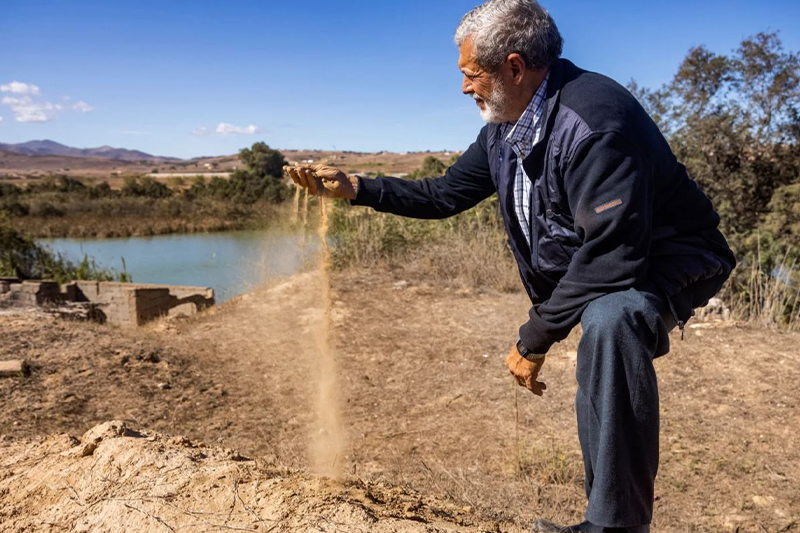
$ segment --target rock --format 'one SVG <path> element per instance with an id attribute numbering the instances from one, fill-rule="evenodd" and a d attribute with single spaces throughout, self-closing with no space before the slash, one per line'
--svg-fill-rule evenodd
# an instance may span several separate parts
<path id="1" fill-rule="evenodd" d="M 97 449 L 98 443 L 96 442 L 90 442 L 83 446 L 81 450 L 80 455 L 82 457 L 93 455 L 94 451 Z"/>
<path id="2" fill-rule="evenodd" d="M 755 505 L 759 507 L 767 507 L 771 505 L 774 500 L 774 497 L 765 497 L 757 495 L 752 497 L 752 500 Z"/>
<path id="3" fill-rule="evenodd" d="M 132 433 L 124 421 L 118 420 L 113 420 L 98 425 L 85 432 L 81 438 L 81 442 L 85 443 L 95 441 L 99 442 L 100 440 L 124 436 L 130 433 Z"/>
<path id="4" fill-rule="evenodd" d="M 721 299 L 717 298 L 711 298 L 706 306 L 697 310 L 696 315 L 699 320 L 719 320 L 726 321 L 730 320 L 731 315 L 731 311 Z"/>
<path id="5" fill-rule="evenodd" d="M 29 375 L 29 367 L 25 360 L 10 360 L 8 361 L 0 361 L 0 377 L 23 377 Z"/>
<path id="6" fill-rule="evenodd" d="M 396 282 L 395 282 L 392 287 L 393 290 L 398 291 L 405 290 L 409 285 L 408 281 L 404 280 L 400 280 Z"/>

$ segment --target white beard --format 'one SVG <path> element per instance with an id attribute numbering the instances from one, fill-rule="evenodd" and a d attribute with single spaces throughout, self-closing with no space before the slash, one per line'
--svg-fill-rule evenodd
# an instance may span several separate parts
<path id="1" fill-rule="evenodd" d="M 487 123 L 502 123 L 508 121 L 509 109 L 509 103 L 506 89 L 499 77 L 494 83 L 492 90 L 488 98 L 483 99 L 485 108 L 480 110 L 480 117 Z M 473 98 L 477 100 L 481 98 L 474 94 Z"/>

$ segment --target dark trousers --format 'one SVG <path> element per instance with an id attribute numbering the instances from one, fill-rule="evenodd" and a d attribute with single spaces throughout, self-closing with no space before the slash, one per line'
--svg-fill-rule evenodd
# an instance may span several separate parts
<path id="1" fill-rule="evenodd" d="M 729 274 L 722 273 L 718 276 L 695 282 L 668 299 L 657 285 L 650 282 L 641 287 L 603 296 L 592 302 L 582 316 L 583 336 L 578 347 L 576 408 L 579 434 L 586 476 L 585 487 L 588 500 L 586 518 L 589 525 L 587 533 L 617 532 L 648 533 L 653 511 L 654 482 L 658 468 L 659 446 L 659 395 L 653 359 L 668 353 L 670 347 L 668 334 L 680 321 L 686 323 L 695 308 L 704 306 L 723 286 Z"/>
<path id="2" fill-rule="evenodd" d="M 676 323 L 666 299 L 654 285 L 607 295 L 592 302 L 582 316 L 583 335 L 578 348 L 577 373 L 578 388 L 576 403 L 579 439 L 582 450 L 586 478 L 585 485 L 588 502 L 586 518 L 598 531 L 608 528 L 625 528 L 633 532 L 647 532 L 652 518 L 654 487 L 659 458 L 659 397 L 653 359 L 670 351 L 668 333 Z"/>

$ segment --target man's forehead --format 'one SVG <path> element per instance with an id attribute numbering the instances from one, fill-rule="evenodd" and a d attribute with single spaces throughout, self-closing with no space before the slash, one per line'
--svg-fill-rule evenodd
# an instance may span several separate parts
<path id="1" fill-rule="evenodd" d="M 459 47 L 459 53 L 458 66 L 460 70 L 476 70 L 475 60 L 474 62 L 475 48 L 471 37 L 464 39 Z"/>

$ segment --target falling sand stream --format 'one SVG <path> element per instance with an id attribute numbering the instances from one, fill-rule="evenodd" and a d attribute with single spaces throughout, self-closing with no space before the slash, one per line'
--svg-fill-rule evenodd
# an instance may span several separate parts
<path id="1" fill-rule="evenodd" d="M 316 473 L 335 478 L 340 478 L 345 457 L 345 437 L 342 425 L 338 392 L 338 372 L 335 354 L 331 343 L 332 315 L 332 304 L 330 292 L 330 278 L 331 256 L 327 241 L 328 225 L 328 207 L 324 198 L 319 198 L 320 211 L 318 233 L 319 239 L 322 245 L 322 253 L 319 266 L 320 294 L 319 304 L 322 312 L 311 326 L 316 346 L 316 354 L 307 354 L 314 369 L 313 377 L 316 381 L 316 425 L 313 430 L 309 452 Z M 305 227 L 308 220 L 309 198 L 306 189 L 302 212 L 302 222 Z M 295 204 L 299 209 L 299 189 L 295 199 Z"/>

